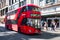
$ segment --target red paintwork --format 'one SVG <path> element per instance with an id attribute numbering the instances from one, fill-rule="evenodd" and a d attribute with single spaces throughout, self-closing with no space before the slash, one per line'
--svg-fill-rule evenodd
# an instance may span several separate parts
<path id="1" fill-rule="evenodd" d="M 10 29 L 15 31 L 18 31 L 18 28 L 19 28 L 19 31 L 21 31 L 22 33 L 25 33 L 25 34 L 34 34 L 34 33 L 40 33 L 41 32 L 41 30 L 39 30 L 30 26 L 27 26 L 27 25 L 21 25 L 21 23 L 24 18 L 41 18 L 41 17 L 32 17 L 30 16 L 31 13 L 38 14 L 40 15 L 41 13 L 40 12 L 36 12 L 36 11 L 27 11 L 27 12 L 23 12 L 23 13 L 21 13 L 21 15 L 20 15 L 19 19 L 17 20 L 19 14 L 20 14 L 20 11 L 22 8 L 25 7 L 25 6 L 23 6 L 17 9 L 17 13 L 15 14 L 15 18 L 11 20 L 17 20 L 18 23 L 17 24 L 6 24 L 6 20 L 5 20 L 5 25 L 6 25 L 6 27 L 8 27 Z M 26 6 L 34 6 L 34 7 L 39 7 L 32 4 L 26 5 Z M 25 14 L 23 15 L 23 14 Z M 31 31 L 29 32 L 29 31 Z M 7 16 L 6 16 L 7 17 Z M 7 18 L 6 18 L 7 19 Z M 37 32 L 36 32 L 37 31 Z"/>
<path id="2" fill-rule="evenodd" d="M 24 26 L 20 27 L 20 31 L 23 33 L 28 34 L 40 33 L 42 31 L 37 29 L 36 29 L 30 26 L 22 25 Z M 37 31 L 37 32 L 36 33 L 36 31 Z"/>

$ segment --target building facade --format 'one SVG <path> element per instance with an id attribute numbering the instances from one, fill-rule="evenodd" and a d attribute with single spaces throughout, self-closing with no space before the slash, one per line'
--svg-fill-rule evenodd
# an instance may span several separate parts
<path id="1" fill-rule="evenodd" d="M 7 1 L 9 0 L 0 0 L 0 21 L 4 21 L 3 20 L 5 16 L 6 12 L 8 12 L 8 2 Z"/>
<path id="2" fill-rule="evenodd" d="M 50 27 L 51 21 L 54 20 L 57 24 L 58 27 L 60 27 L 60 0 L 46 0 L 42 0 L 40 3 L 40 4 L 43 3 L 43 1 L 44 1 L 44 4 L 45 5 L 39 5 L 42 6 L 41 13 L 42 13 L 42 17 L 43 19 L 41 20 L 49 22 L 48 23 L 49 28 Z"/>

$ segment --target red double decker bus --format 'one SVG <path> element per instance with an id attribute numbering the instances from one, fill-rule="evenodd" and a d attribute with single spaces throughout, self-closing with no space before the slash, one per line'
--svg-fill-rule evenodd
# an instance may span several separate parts
<path id="1" fill-rule="evenodd" d="M 23 6 L 13 11 L 7 12 L 5 19 L 5 27 L 8 29 L 20 32 L 27 34 L 36 34 L 34 33 L 40 34 L 41 32 L 41 28 L 40 23 L 41 17 L 40 8 L 37 6 L 32 4 L 28 4 L 28 5 Z"/>

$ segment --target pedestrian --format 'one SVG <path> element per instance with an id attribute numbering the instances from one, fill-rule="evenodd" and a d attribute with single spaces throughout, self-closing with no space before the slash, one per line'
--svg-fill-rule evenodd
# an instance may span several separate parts
<path id="1" fill-rule="evenodd" d="M 56 22 L 53 20 L 51 23 L 51 30 L 54 30 L 55 31 L 56 26 Z"/>
<path id="2" fill-rule="evenodd" d="M 47 30 L 48 30 L 48 23 L 46 22 L 44 22 L 44 29 Z"/>

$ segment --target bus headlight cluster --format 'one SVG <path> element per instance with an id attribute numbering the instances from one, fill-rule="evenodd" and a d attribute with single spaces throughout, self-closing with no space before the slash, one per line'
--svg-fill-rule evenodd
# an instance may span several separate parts
<path id="1" fill-rule="evenodd" d="M 38 33 L 37 29 L 35 32 Z"/>
<path id="2" fill-rule="evenodd" d="M 30 29 L 29 32 L 32 32 Z"/>

